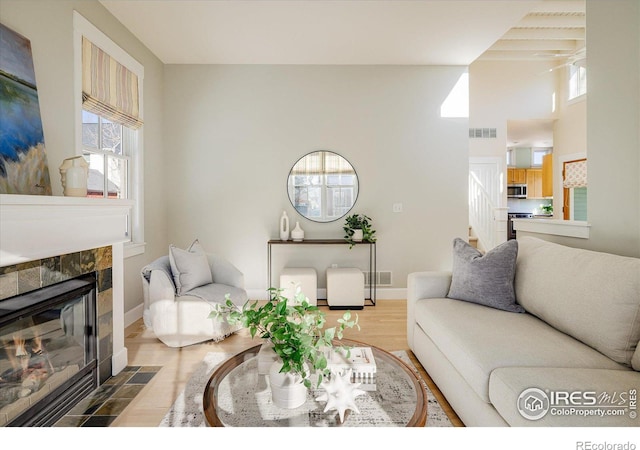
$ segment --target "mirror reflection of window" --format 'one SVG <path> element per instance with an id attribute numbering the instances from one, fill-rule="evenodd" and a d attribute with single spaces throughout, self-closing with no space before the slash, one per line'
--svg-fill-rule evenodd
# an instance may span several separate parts
<path id="1" fill-rule="evenodd" d="M 329 151 L 318 151 L 307 154 L 297 161 L 291 170 L 288 181 L 288 194 L 294 208 L 303 216 L 313 221 L 320 222 L 328 222 L 338 220 L 349 212 L 355 203 L 358 193 L 358 180 L 356 172 L 350 163 L 340 155 Z"/>

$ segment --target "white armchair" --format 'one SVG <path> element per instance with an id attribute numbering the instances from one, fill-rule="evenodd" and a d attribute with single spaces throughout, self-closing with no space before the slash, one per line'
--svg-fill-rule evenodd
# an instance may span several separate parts
<path id="1" fill-rule="evenodd" d="M 232 301 L 240 307 L 247 301 L 247 294 L 244 288 L 244 275 L 234 266 L 222 257 L 210 254 L 206 254 L 213 282 L 199 286 L 182 293 L 177 289 L 169 256 L 163 256 L 143 268 L 141 272 L 143 289 L 144 307 L 143 318 L 145 326 L 153 330 L 156 336 L 169 347 L 181 347 L 210 340 L 219 341 L 239 330 L 238 326 L 231 327 L 226 322 L 208 318 L 214 303 L 224 303 L 226 294 L 230 294 Z"/>

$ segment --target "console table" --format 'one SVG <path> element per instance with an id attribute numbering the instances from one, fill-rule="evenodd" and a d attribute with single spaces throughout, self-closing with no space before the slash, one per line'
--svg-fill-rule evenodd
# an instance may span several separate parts
<path id="1" fill-rule="evenodd" d="M 302 246 L 315 245 L 339 245 L 346 246 L 351 245 L 344 239 L 306 239 L 299 241 L 288 240 L 286 241 L 274 239 L 268 241 L 268 286 L 272 286 L 272 246 L 277 245 Z M 375 306 L 376 302 L 377 279 L 376 274 L 377 267 L 376 242 L 363 242 L 356 242 L 355 245 L 369 245 L 369 297 L 365 299 L 365 306 Z"/>

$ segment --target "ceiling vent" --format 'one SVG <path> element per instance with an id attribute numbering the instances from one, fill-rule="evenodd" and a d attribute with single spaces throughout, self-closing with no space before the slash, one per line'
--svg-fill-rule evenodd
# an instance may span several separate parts
<path id="1" fill-rule="evenodd" d="M 469 128 L 469 138 L 497 138 L 497 128 Z"/>

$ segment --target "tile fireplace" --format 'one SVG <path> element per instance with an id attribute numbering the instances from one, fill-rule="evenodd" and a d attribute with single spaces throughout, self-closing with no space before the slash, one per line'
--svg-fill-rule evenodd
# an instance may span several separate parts
<path id="1" fill-rule="evenodd" d="M 92 275 L 85 275 L 0 301 L 0 426 L 51 426 L 79 401 L 95 389 L 98 383 L 96 308 L 96 278 Z"/>
<path id="2" fill-rule="evenodd" d="M 47 425 L 51 418 L 37 416 L 21 406 L 26 402 L 31 404 L 55 391 L 64 383 L 67 388 L 72 384 L 60 379 L 78 378 L 80 387 L 75 394 L 71 388 L 70 396 L 82 396 L 82 389 L 93 389 L 127 366 L 127 353 L 124 344 L 124 243 L 127 239 L 126 225 L 131 206 L 129 201 L 42 196 L 0 195 L 0 425 Z M 73 284 L 88 280 L 93 290 L 72 299 L 66 298 L 61 304 L 35 306 L 34 300 Z M 13 309 L 28 304 L 26 312 L 18 313 Z M 77 399 L 63 397 L 63 402 L 70 404 Z"/>

